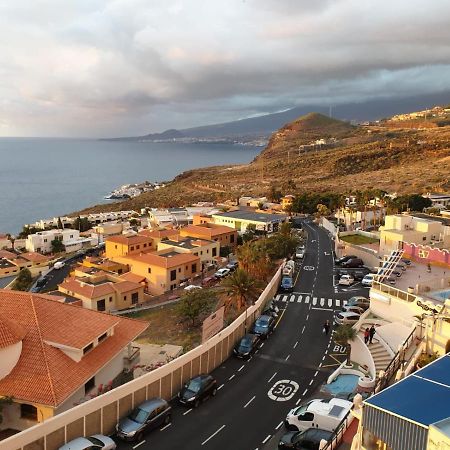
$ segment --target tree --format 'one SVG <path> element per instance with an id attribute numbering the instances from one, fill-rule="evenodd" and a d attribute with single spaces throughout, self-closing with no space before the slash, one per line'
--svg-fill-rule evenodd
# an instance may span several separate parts
<path id="1" fill-rule="evenodd" d="M 255 238 L 256 232 L 256 226 L 253 224 L 249 224 L 246 229 L 246 230 L 242 236 L 243 242 L 247 242 L 252 240 Z"/>
<path id="2" fill-rule="evenodd" d="M 357 333 L 353 327 L 349 325 L 340 325 L 335 331 L 333 338 L 335 342 L 342 346 L 346 348 L 347 365 L 351 365 L 351 346 L 350 342 L 356 337 Z"/>
<path id="3" fill-rule="evenodd" d="M 259 210 L 263 210 L 264 206 L 264 203 L 260 201 L 259 203 L 258 201 L 258 208 Z"/>
<path id="4" fill-rule="evenodd" d="M 37 227 L 24 225 L 21 232 L 19 233 L 18 238 L 22 239 L 26 239 L 30 234 L 34 234 L 42 230 L 38 228 Z"/>
<path id="5" fill-rule="evenodd" d="M 60 217 L 58 217 L 57 226 L 58 229 L 64 229 L 64 226 Z"/>
<path id="6" fill-rule="evenodd" d="M 76 218 L 73 223 L 73 229 L 79 230 L 80 232 L 84 232 L 88 230 L 92 227 L 92 225 L 89 221 L 87 217 L 85 217 L 81 218 L 80 216 Z"/>
<path id="7" fill-rule="evenodd" d="M 262 285 L 260 281 L 255 279 L 247 272 L 241 268 L 238 268 L 227 278 L 222 282 L 222 286 L 226 291 L 230 298 L 230 301 L 226 303 L 225 307 L 228 308 L 233 304 L 236 306 L 237 312 L 248 306 L 256 300 L 260 294 Z"/>
<path id="8" fill-rule="evenodd" d="M 32 278 L 30 270 L 26 268 L 22 268 L 19 273 L 14 283 L 13 288 L 14 290 L 25 291 L 27 290 L 30 285 L 32 281 Z"/>
<path id="9" fill-rule="evenodd" d="M 276 185 L 274 184 L 273 183 L 270 187 L 270 188 L 267 195 L 270 201 L 273 202 L 279 202 L 282 197 L 283 196 L 281 191 L 277 189 Z"/>
<path id="10" fill-rule="evenodd" d="M 330 215 L 330 211 L 327 206 L 321 203 L 319 203 L 316 208 L 317 208 L 317 214 L 320 216 L 326 216 Z"/>
<path id="11" fill-rule="evenodd" d="M 65 251 L 65 247 L 63 243 L 60 239 L 57 238 L 51 241 L 52 254 L 53 253 L 60 253 L 64 251 Z"/>
<path id="12" fill-rule="evenodd" d="M 180 300 L 177 304 L 176 309 L 178 313 L 182 318 L 191 322 L 191 326 L 194 327 L 196 323 L 207 316 L 215 307 L 217 303 L 217 297 L 210 289 L 193 289 L 183 293 Z"/>

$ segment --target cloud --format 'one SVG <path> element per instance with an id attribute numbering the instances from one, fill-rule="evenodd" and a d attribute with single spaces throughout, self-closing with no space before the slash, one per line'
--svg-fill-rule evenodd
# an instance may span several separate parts
<path id="1" fill-rule="evenodd" d="M 435 92 L 449 88 L 450 60 L 450 1 L 435 0 L 425 7 L 417 0 L 368 0 L 364 2 L 353 0 L 231 0 L 222 3 L 205 0 L 66 0 L 63 5 L 58 0 L 5 0 L 0 6 L 0 135 L 64 135 L 85 136 L 139 134 L 171 127 L 192 126 L 234 119 L 304 103 L 334 103 L 386 96 L 396 97 Z"/>

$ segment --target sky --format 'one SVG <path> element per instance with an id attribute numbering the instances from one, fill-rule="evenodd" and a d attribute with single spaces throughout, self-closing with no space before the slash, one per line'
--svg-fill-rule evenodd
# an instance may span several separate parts
<path id="1" fill-rule="evenodd" d="M 229 0 L 0 0 L 0 136 L 60 136 L 75 137 L 128 136 L 228 121 L 277 111 L 304 104 L 334 104 L 363 101 L 374 98 L 398 98 L 450 89 L 450 0 L 444 0 Z"/>

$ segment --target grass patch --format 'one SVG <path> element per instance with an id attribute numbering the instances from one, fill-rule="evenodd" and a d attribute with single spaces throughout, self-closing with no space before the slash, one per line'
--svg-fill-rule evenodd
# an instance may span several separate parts
<path id="1" fill-rule="evenodd" d="M 351 244 L 357 245 L 372 244 L 379 243 L 379 240 L 361 235 L 357 234 L 353 234 L 355 235 L 341 236 L 339 237 L 341 241 L 343 241 L 347 242 Z"/>
<path id="2" fill-rule="evenodd" d="M 140 337 L 137 341 L 143 343 L 160 344 L 158 345 L 168 344 L 179 345 L 183 347 L 185 352 L 197 346 L 201 343 L 201 327 L 191 328 L 187 324 L 182 321 L 177 312 L 175 304 L 171 304 L 130 314 L 126 317 L 143 320 L 149 322 L 150 326 Z"/>

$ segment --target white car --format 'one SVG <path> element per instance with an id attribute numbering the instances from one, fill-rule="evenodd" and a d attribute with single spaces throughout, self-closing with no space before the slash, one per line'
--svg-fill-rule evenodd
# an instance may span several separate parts
<path id="1" fill-rule="evenodd" d="M 338 325 L 352 325 L 359 321 L 361 315 L 354 312 L 348 312 L 342 311 L 337 313 L 336 313 L 334 317 L 334 323 Z"/>
<path id="2" fill-rule="evenodd" d="M 364 308 L 357 306 L 349 306 L 347 305 L 342 307 L 342 312 L 353 312 L 357 314 L 361 314 L 365 312 Z"/>
<path id="3" fill-rule="evenodd" d="M 374 280 L 374 278 L 375 274 L 370 273 L 366 275 L 365 275 L 361 282 L 362 285 L 367 287 L 371 287 Z"/>
<path id="4" fill-rule="evenodd" d="M 116 444 L 110 437 L 102 435 L 95 435 L 91 436 L 85 437 L 80 437 L 75 439 L 71 441 L 59 448 L 59 450 L 112 450 L 116 449 Z"/>
<path id="5" fill-rule="evenodd" d="M 193 285 L 189 285 L 185 287 L 184 290 L 189 291 L 202 289 L 202 287 L 201 286 Z"/>
<path id="6" fill-rule="evenodd" d="M 64 267 L 65 266 L 65 262 L 61 261 L 59 261 L 55 263 L 53 267 L 58 270 Z"/>
<path id="7" fill-rule="evenodd" d="M 353 277 L 354 276 L 352 276 L 348 274 L 343 274 L 339 280 L 338 284 L 341 285 L 351 286 L 354 282 L 355 281 Z"/>
<path id="8" fill-rule="evenodd" d="M 217 278 L 223 278 L 229 274 L 230 272 L 230 270 L 226 268 L 222 268 L 215 272 L 214 276 Z"/>

